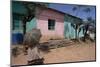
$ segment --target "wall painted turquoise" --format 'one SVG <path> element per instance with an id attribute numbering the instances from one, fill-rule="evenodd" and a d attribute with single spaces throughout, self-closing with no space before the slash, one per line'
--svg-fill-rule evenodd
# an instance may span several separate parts
<path id="1" fill-rule="evenodd" d="M 14 30 L 12 30 L 12 33 L 22 33 L 23 35 L 23 31 L 22 22 L 21 20 L 14 20 L 14 25 L 15 23 Z"/>
<path id="2" fill-rule="evenodd" d="M 29 22 L 27 22 L 26 27 L 26 32 L 31 31 L 29 30 L 33 30 L 32 29 L 37 27 L 37 23 L 36 20 L 38 19 L 34 18 Z"/>
<path id="3" fill-rule="evenodd" d="M 22 21 L 20 20 L 14 20 L 14 22 L 16 25 L 14 30 L 12 30 L 12 44 L 18 44 L 23 43 L 23 30 Z M 37 22 L 36 24 L 36 18 L 34 18 L 29 22 L 27 22 L 26 27 L 27 28 L 26 31 L 27 32 L 33 29 L 33 28 L 37 28 L 36 27 Z"/>
<path id="4" fill-rule="evenodd" d="M 71 22 L 65 21 L 64 22 L 64 34 L 65 38 L 70 39 L 76 38 L 75 37 L 75 31 L 73 27 L 71 27 Z"/>
<path id="5" fill-rule="evenodd" d="M 14 1 L 12 3 L 12 13 L 14 13 L 13 16 L 14 23 L 17 24 L 18 27 L 15 27 L 14 31 L 13 29 L 13 33 L 22 33 L 23 35 L 23 26 L 22 25 L 23 15 L 27 15 L 28 12 L 27 9 L 23 3 Z M 27 22 L 26 27 L 26 32 L 32 29 L 32 28 L 36 28 L 36 18 L 33 18 L 31 21 Z"/>
<path id="6" fill-rule="evenodd" d="M 15 33 L 22 33 L 23 35 L 23 30 L 22 21 L 20 20 L 14 20 L 14 22 L 17 26 L 15 28 L 12 32 Z M 37 25 L 36 20 L 36 18 L 34 18 L 29 22 L 27 22 L 26 27 L 26 32 L 27 32 L 33 29 L 34 27 L 35 29 Z"/>
<path id="7" fill-rule="evenodd" d="M 83 29 L 81 27 L 81 31 L 79 33 L 79 37 L 83 37 L 84 36 L 83 33 Z"/>
<path id="8" fill-rule="evenodd" d="M 65 15 L 64 18 L 64 34 L 65 38 L 70 39 L 74 39 L 75 37 L 75 30 L 71 25 L 71 23 L 74 23 L 74 20 L 72 19 L 76 19 L 68 16 L 69 15 Z M 82 37 L 83 35 L 83 30 L 81 28 L 81 31 L 79 33 L 79 37 Z M 78 33 L 78 32 L 77 31 L 77 33 Z M 78 37 L 78 34 L 77 35 Z"/>

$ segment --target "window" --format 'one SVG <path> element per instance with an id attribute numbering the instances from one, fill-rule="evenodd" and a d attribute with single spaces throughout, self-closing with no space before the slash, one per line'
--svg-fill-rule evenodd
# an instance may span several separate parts
<path id="1" fill-rule="evenodd" d="M 55 28 L 55 20 L 49 19 L 48 20 L 48 30 L 54 30 Z"/>

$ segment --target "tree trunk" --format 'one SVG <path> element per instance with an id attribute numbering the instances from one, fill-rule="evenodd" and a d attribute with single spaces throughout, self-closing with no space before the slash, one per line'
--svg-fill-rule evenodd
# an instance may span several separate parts
<path id="1" fill-rule="evenodd" d="M 84 35 L 84 41 L 85 41 L 87 34 L 88 29 L 88 25 L 86 25 Z"/>
<path id="2" fill-rule="evenodd" d="M 79 34 L 80 32 L 78 28 L 78 33 L 77 37 L 79 40 Z"/>
<path id="3" fill-rule="evenodd" d="M 76 24 L 75 29 L 75 38 L 77 41 L 77 30 L 78 26 Z"/>
<path id="4" fill-rule="evenodd" d="M 26 32 L 26 22 L 27 21 L 23 20 L 23 32 L 24 36 Z"/>
<path id="5" fill-rule="evenodd" d="M 75 31 L 75 39 L 77 39 L 77 28 Z"/>

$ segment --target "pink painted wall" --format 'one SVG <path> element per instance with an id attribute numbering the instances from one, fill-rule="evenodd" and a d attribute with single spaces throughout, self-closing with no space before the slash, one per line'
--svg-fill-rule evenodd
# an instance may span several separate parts
<path id="1" fill-rule="evenodd" d="M 64 36 L 64 14 L 58 12 L 50 9 L 42 8 L 38 8 L 37 11 L 36 15 L 37 19 L 37 28 L 41 30 L 42 36 L 42 38 L 50 39 L 51 38 L 55 39 L 56 38 L 63 38 Z M 54 19 L 55 21 L 55 30 L 48 30 L 48 19 Z"/>

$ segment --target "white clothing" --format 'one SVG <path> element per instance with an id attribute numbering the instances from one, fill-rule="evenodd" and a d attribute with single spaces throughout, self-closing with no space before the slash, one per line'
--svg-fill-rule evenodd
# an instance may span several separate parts
<path id="1" fill-rule="evenodd" d="M 29 48 L 28 49 L 28 56 L 27 54 L 28 61 L 32 61 L 33 60 L 42 58 L 40 54 L 39 49 L 36 47 L 32 48 L 33 49 Z"/>

